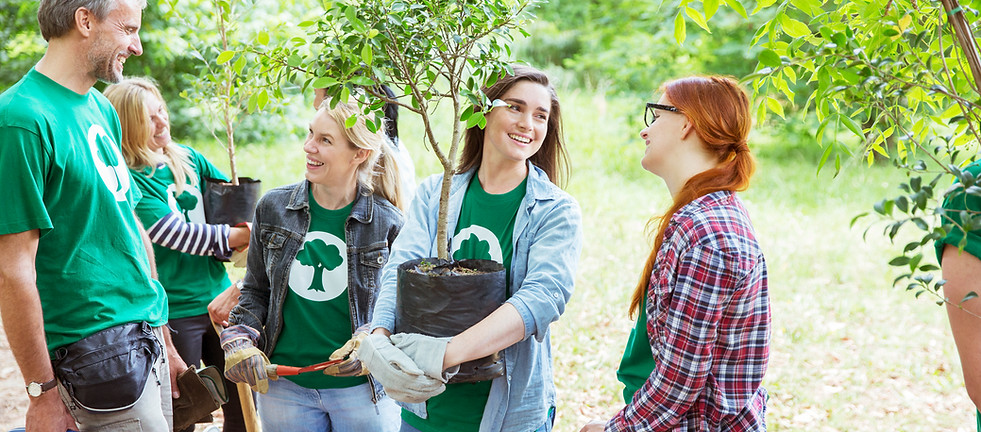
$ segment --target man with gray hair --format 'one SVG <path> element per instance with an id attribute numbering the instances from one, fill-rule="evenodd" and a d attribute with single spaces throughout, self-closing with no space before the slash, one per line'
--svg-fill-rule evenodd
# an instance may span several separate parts
<path id="1" fill-rule="evenodd" d="M 174 351 L 165 327 L 168 316 L 166 293 L 155 279 L 151 245 L 132 211 L 141 197 L 120 152 L 120 123 L 116 112 L 103 95 L 91 87 L 98 81 L 119 82 L 127 57 L 142 54 L 139 32 L 145 0 L 40 0 L 37 20 L 48 46 L 42 59 L 20 81 L 0 95 L 0 184 L 4 184 L 5 208 L 0 214 L 0 316 L 12 350 L 25 381 L 30 402 L 26 420 L 27 431 L 104 430 L 172 431 L 172 376 L 186 367 Z"/>

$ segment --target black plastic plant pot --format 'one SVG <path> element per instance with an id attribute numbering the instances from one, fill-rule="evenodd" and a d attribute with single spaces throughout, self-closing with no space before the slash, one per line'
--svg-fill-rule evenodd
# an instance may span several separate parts
<path id="1" fill-rule="evenodd" d="M 211 178 L 205 178 L 205 184 L 203 198 L 206 221 L 210 224 L 227 224 L 232 226 L 244 222 L 252 222 L 261 191 L 261 181 L 245 177 L 239 177 L 239 185 L 236 186 L 228 182 Z"/>
<path id="2" fill-rule="evenodd" d="M 503 304 L 506 299 L 506 272 L 500 263 L 490 260 L 473 260 L 451 261 L 434 258 L 426 258 L 407 261 L 399 266 L 397 276 L 396 333 L 415 333 L 438 337 L 449 337 L 457 335 L 483 319 Z M 503 375 L 504 371 L 503 357 L 501 351 L 484 358 L 470 361 L 460 365 L 460 371 L 450 379 L 449 383 L 487 381 Z"/>

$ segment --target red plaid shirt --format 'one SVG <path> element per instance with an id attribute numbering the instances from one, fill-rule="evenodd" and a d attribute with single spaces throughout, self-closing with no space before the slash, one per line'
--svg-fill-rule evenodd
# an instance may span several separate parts
<path id="1" fill-rule="evenodd" d="M 769 350 L 770 320 L 766 265 L 745 208 L 732 192 L 721 191 L 698 198 L 673 215 L 665 233 L 665 239 L 658 252 L 647 293 L 647 330 L 656 366 L 647 381 L 634 396 L 633 400 L 607 424 L 606 431 L 765 431 L 764 413 L 767 394 L 761 384 L 767 365 Z"/>

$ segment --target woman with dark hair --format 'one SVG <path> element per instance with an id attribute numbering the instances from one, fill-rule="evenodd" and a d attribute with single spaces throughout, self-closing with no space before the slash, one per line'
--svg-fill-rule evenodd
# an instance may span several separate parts
<path id="1" fill-rule="evenodd" d="M 438 205 L 442 175 L 431 176 L 419 186 L 403 231 L 393 245 L 391 258 L 384 269 L 370 336 L 362 343 L 360 356 L 370 370 L 389 367 L 385 362 L 370 360 L 384 357 L 394 350 L 406 354 L 410 366 L 417 366 L 426 376 L 443 382 L 459 364 L 503 351 L 504 375 L 488 381 L 446 384 L 428 393 L 414 393 L 411 402 L 424 402 L 403 405 L 401 431 L 551 431 L 556 401 L 552 372 L 549 327 L 562 314 L 571 295 L 581 244 L 581 217 L 577 201 L 554 184 L 564 170 L 566 156 L 562 139 L 559 100 L 545 73 L 529 67 L 515 66 L 513 72 L 483 91 L 495 105 L 486 116 L 486 128 L 472 127 L 466 133 L 459 172 L 451 181 L 448 227 L 455 233 L 450 253 L 454 259 L 489 258 L 502 263 L 507 272 L 506 302 L 482 320 L 451 338 L 437 338 L 415 334 L 390 334 L 394 331 L 397 267 L 407 260 L 436 256 Z M 391 395 L 403 390 L 401 382 L 380 380 Z M 476 235 L 480 241 L 464 241 Z"/>
<path id="2" fill-rule="evenodd" d="M 747 212 L 735 192 L 745 190 L 756 166 L 747 144 L 751 123 L 748 97 L 730 77 L 685 77 L 662 85 L 662 96 L 657 103 L 648 103 L 645 114 L 647 127 L 640 134 L 647 144 L 641 166 L 664 180 L 674 202 L 665 214 L 651 220 L 650 226 L 655 226 L 654 244 L 631 301 L 630 315 L 639 312 L 638 322 L 630 334 L 617 377 L 623 383 L 626 406 L 608 422 L 591 422 L 581 431 L 665 431 L 669 430 L 730 431 L 765 431 L 766 390 L 761 386 L 769 355 L 770 312 L 765 261 Z"/>

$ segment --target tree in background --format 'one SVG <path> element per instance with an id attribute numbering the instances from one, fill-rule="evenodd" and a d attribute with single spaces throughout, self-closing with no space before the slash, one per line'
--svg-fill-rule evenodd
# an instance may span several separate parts
<path id="1" fill-rule="evenodd" d="M 523 27 L 531 16 L 529 10 L 537 0 L 488 0 L 477 2 L 434 0 L 422 2 L 395 0 L 366 0 L 357 2 L 329 2 L 321 18 L 299 23 L 310 31 L 306 38 L 296 38 L 261 52 L 267 63 L 263 74 L 269 77 L 271 88 L 277 88 L 283 82 L 303 81 L 305 87 L 325 88 L 327 97 L 333 105 L 355 97 L 367 113 L 374 113 L 374 120 L 367 123 L 373 131 L 381 127 L 383 103 L 392 103 L 421 117 L 427 147 L 434 152 L 444 170 L 437 234 L 440 258 L 447 259 L 447 205 L 450 184 L 457 164 L 457 149 L 466 128 L 486 125 L 485 113 L 494 105 L 480 90 L 481 86 L 493 84 L 508 69 L 514 30 L 524 32 Z M 440 142 L 433 118 L 440 103 L 451 105 L 452 131 L 448 144 Z M 401 90 L 402 94 L 391 98 L 380 89 L 382 83 Z M 352 126 L 357 118 L 352 116 L 345 126 Z"/>
<path id="2" fill-rule="evenodd" d="M 797 95 L 793 86 L 804 81 L 814 87 L 799 113 L 815 115 L 819 122 L 814 139 L 825 148 L 817 169 L 832 161 L 836 170 L 840 170 L 842 157 L 859 153 L 871 165 L 877 156 L 890 159 L 907 178 L 898 185 L 901 193 L 878 202 L 873 208 L 886 222 L 883 234 L 894 241 L 909 236 L 914 237 L 889 264 L 909 270 L 894 281 L 919 295 L 931 293 L 940 304 L 968 299 L 945 299 L 939 291 L 944 282 L 932 275 L 939 267 L 924 260 L 924 247 L 929 255 L 934 241 L 951 229 L 951 221 L 941 217 L 943 193 L 954 179 L 964 184 L 969 194 L 981 195 L 975 179 L 960 169 L 977 158 L 981 136 L 981 102 L 978 88 L 981 78 L 977 44 L 970 23 L 977 21 L 979 1 L 960 6 L 953 0 L 931 3 L 908 0 L 797 0 L 780 2 L 765 0 L 757 4 L 757 11 L 770 7 L 776 13 L 757 30 L 753 43 L 764 48 L 760 53 L 758 69 L 746 79 L 757 94 L 757 114 L 761 120 L 770 112 L 783 117 L 785 106 L 792 106 Z M 962 228 L 968 231 L 981 225 L 981 215 L 965 214 Z"/>

